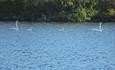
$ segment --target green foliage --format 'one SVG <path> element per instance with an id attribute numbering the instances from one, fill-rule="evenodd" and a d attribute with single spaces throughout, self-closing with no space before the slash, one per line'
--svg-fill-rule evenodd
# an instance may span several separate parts
<path id="1" fill-rule="evenodd" d="M 99 16 L 97 14 L 103 13 L 106 14 L 107 12 L 108 16 L 112 16 L 115 15 L 115 0 L 7 0 L 5 1 L 0 1 L 0 19 L 4 18 L 8 17 L 6 18 L 13 19 L 17 19 L 17 18 L 21 20 L 31 20 L 40 21 L 38 20 L 47 21 L 65 21 L 78 22 L 85 21 L 89 21 L 93 20 L 91 18 L 95 16 Z"/>
<path id="2" fill-rule="evenodd" d="M 115 15 L 115 9 L 108 9 L 108 14 L 111 15 Z"/>

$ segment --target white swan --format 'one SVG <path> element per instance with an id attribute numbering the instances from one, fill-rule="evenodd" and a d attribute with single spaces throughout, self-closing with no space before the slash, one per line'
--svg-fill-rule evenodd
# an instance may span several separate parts
<path id="1" fill-rule="evenodd" d="M 16 21 L 16 30 L 19 31 L 18 21 Z"/>
<path id="2" fill-rule="evenodd" d="M 103 31 L 102 25 L 101 21 L 99 24 L 99 28 L 97 30 L 96 28 L 94 29 L 93 30 L 101 32 Z"/>
<path id="3" fill-rule="evenodd" d="M 18 19 L 17 21 L 16 19 L 15 27 L 11 28 L 8 29 L 15 29 L 13 30 L 19 31 Z"/>

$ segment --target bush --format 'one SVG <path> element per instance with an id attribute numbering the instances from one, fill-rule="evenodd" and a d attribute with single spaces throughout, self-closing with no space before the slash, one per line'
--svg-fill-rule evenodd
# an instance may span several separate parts
<path id="1" fill-rule="evenodd" d="M 115 9 L 108 9 L 108 15 L 113 16 L 111 15 L 115 15 Z"/>

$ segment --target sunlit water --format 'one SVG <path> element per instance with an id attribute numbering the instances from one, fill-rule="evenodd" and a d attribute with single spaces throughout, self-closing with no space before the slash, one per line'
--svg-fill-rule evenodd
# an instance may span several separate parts
<path id="1" fill-rule="evenodd" d="M 103 29 L 101 32 L 93 30 L 94 28 L 98 28 L 99 23 L 86 23 L 82 24 L 66 23 L 33 23 L 32 26 L 32 31 L 28 31 L 28 28 L 31 26 L 27 23 L 29 22 L 19 22 L 19 30 L 17 31 L 13 29 L 8 29 L 15 27 L 15 22 L 0 22 L 0 70 L 115 70 L 115 23 L 106 23 L 102 25 Z"/>

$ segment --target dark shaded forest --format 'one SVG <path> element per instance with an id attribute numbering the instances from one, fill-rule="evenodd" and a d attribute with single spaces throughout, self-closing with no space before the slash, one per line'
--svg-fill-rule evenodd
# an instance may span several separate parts
<path id="1" fill-rule="evenodd" d="M 17 20 L 24 21 L 44 21 L 51 22 L 49 21 L 60 22 L 101 22 L 99 21 L 106 22 L 114 22 L 115 20 L 115 0 L 0 0 L 0 20 L 3 21 L 13 21 Z"/>

